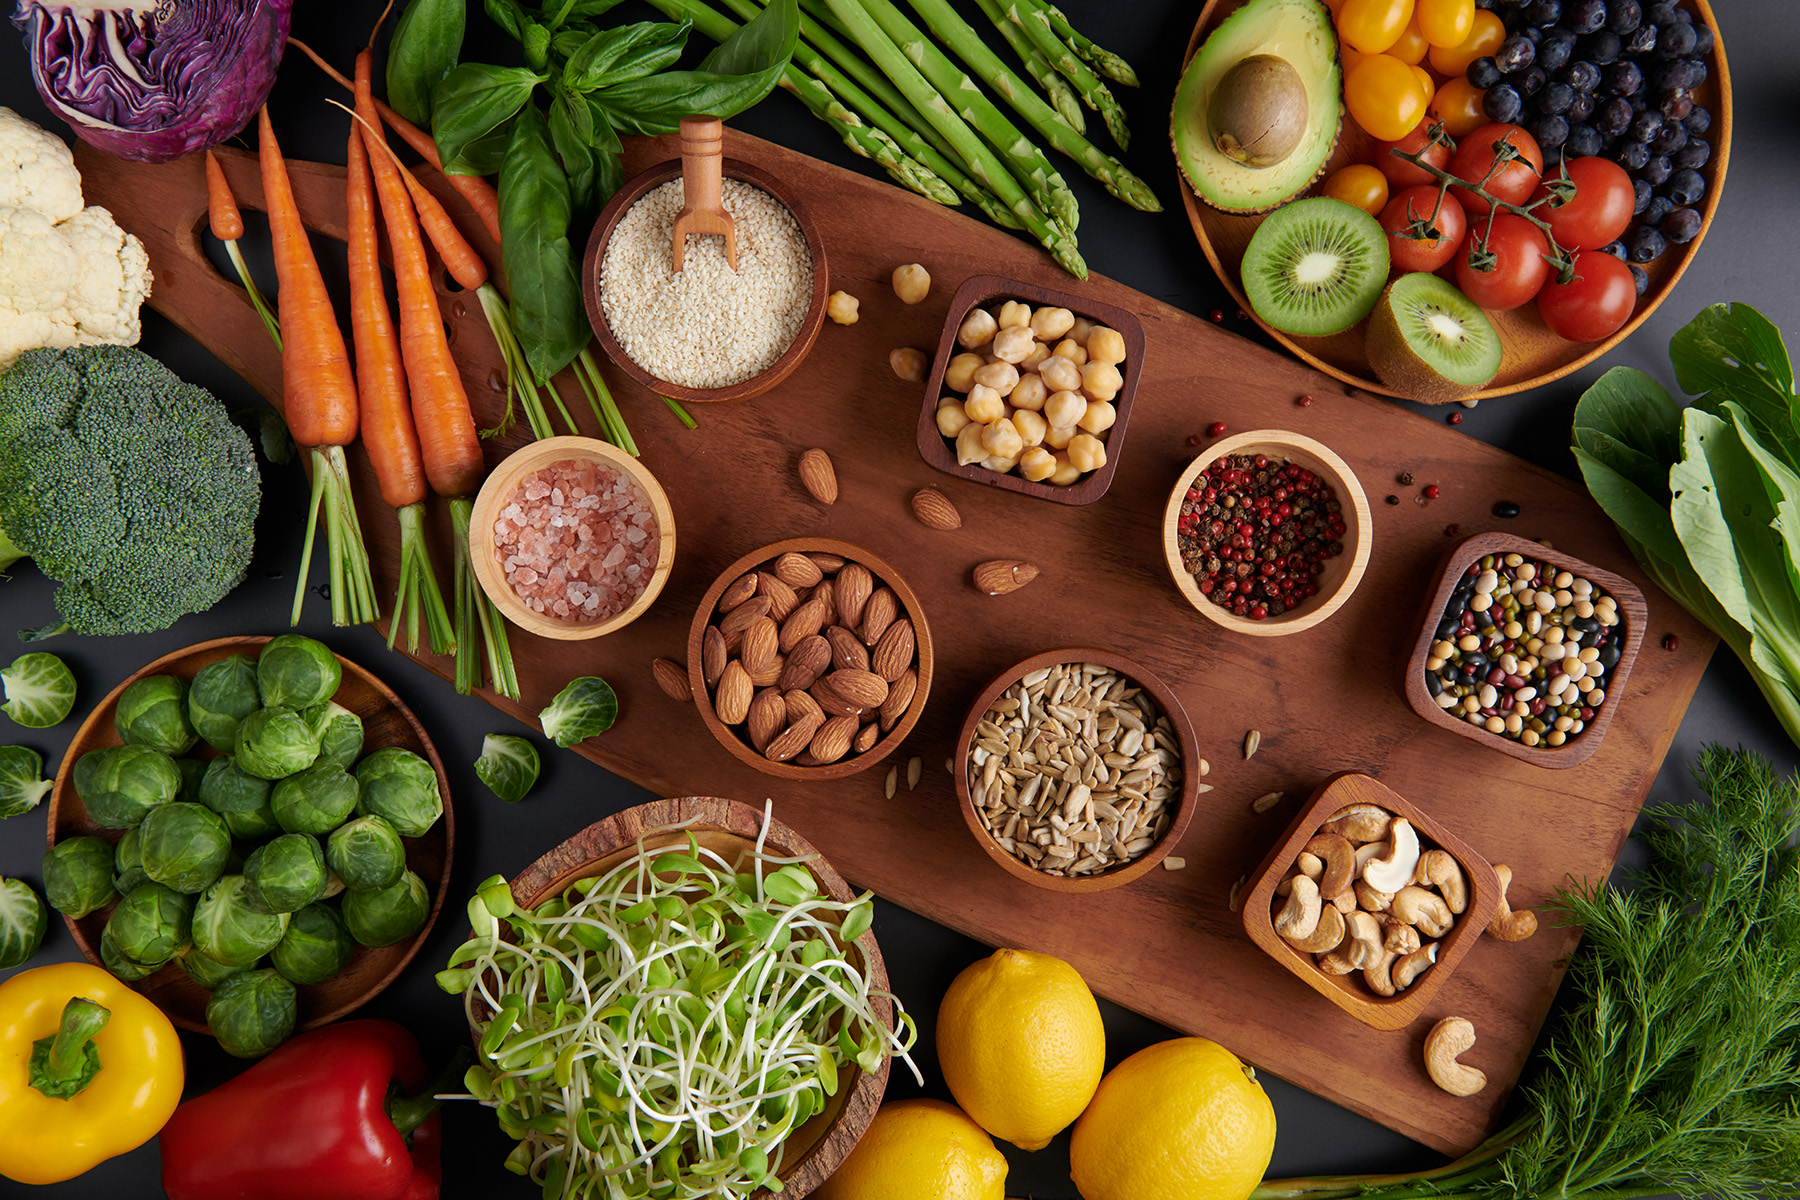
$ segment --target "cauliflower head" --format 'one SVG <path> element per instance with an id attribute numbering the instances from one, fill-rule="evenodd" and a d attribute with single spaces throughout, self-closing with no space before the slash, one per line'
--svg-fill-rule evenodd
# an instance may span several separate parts
<path id="1" fill-rule="evenodd" d="M 80 179 L 67 143 L 9 108 L 0 105 L 0 208 L 24 208 L 42 213 L 55 223 L 76 215 L 84 208 Z"/>

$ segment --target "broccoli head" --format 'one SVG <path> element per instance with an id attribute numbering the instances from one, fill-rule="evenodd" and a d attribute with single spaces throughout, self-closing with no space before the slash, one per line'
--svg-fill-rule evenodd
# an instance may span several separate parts
<path id="1" fill-rule="evenodd" d="M 45 574 L 60 583 L 55 602 L 63 620 L 39 630 L 20 631 L 26 639 L 66 631 L 94 635 L 137 633 L 165 629 L 182 615 L 207 610 L 242 580 L 251 557 L 261 483 L 250 442 L 210 392 L 179 379 L 153 358 L 129 346 L 98 345 L 26 352 L 0 378 L 0 571 L 17 558 L 31 557 Z"/>

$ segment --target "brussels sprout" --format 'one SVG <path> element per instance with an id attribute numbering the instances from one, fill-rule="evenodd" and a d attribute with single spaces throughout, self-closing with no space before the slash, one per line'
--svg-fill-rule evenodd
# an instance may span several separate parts
<path id="1" fill-rule="evenodd" d="M 400 835 L 387 820 L 379 816 L 370 815 L 357 818 L 341 826 L 330 835 L 326 850 L 328 865 L 348 889 L 370 890 L 388 887 L 399 880 L 406 867 L 406 851 Z"/>
<path id="2" fill-rule="evenodd" d="M 198 736 L 188 718 L 185 681 L 171 675 L 156 675 L 142 678 L 130 684 L 120 696 L 115 709 L 115 728 L 125 744 L 147 746 L 172 756 L 183 754 L 192 748 Z"/>
<path id="3" fill-rule="evenodd" d="M 244 864 L 243 874 L 247 882 L 244 898 L 249 907 L 272 913 L 291 913 L 312 903 L 323 895 L 327 882 L 325 857 L 316 838 L 304 833 L 287 833 L 252 851 Z"/>
<path id="4" fill-rule="evenodd" d="M 197 894 L 216 881 L 223 872 L 232 847 L 231 836 L 224 819 L 203 804 L 178 802 L 158 807 L 147 816 L 138 830 L 141 865 L 150 879 L 183 894 Z"/>
<path id="5" fill-rule="evenodd" d="M 234 974 L 222 981 L 213 991 L 206 1008 L 207 1025 L 225 1052 L 240 1058 L 256 1058 L 265 1055 L 292 1035 L 296 1022 L 297 994 L 294 985 L 272 969 L 265 968 Z"/>
<path id="6" fill-rule="evenodd" d="M 579 677 L 572 680 L 539 715 L 541 728 L 558 746 L 566 748 L 611 728 L 617 716 L 617 697 L 610 685 L 598 677 Z"/>
<path id="7" fill-rule="evenodd" d="M 183 971 L 195 984 L 208 991 L 215 989 L 225 980 L 245 969 L 221 964 L 201 953 L 198 949 L 191 947 L 177 959 Z"/>
<path id="8" fill-rule="evenodd" d="M 271 962 L 275 969 L 295 984 L 310 985 L 321 983 L 341 973 L 357 948 L 342 919 L 333 907 L 322 903 L 313 903 L 292 914 L 286 935 L 271 953 Z"/>
<path id="9" fill-rule="evenodd" d="M 305 708 L 301 714 L 320 735 L 320 751 L 316 763 L 335 765 L 349 771 L 361 755 L 364 739 L 364 730 L 361 717 L 332 701 Z"/>
<path id="10" fill-rule="evenodd" d="M 187 699 L 189 719 L 199 736 L 216 749 L 228 753 L 234 749 L 239 726 L 242 720 L 261 706 L 256 677 L 256 664 L 248 655 L 238 654 L 207 665 L 197 672 L 190 686 Z"/>
<path id="11" fill-rule="evenodd" d="M 246 895 L 247 883 L 243 875 L 234 874 L 222 877 L 203 893 L 193 912 L 193 943 L 201 952 L 222 965 L 248 967 L 274 947 L 284 935 L 289 918 L 287 914 L 259 913 L 249 906 Z"/>
<path id="12" fill-rule="evenodd" d="M 147 964 L 138 962 L 123 954 L 119 949 L 109 926 L 103 928 L 99 943 L 99 948 L 102 965 L 116 977 L 128 983 L 143 979 L 156 972 L 163 964 Z"/>
<path id="13" fill-rule="evenodd" d="M 263 648 L 257 664 L 257 682 L 264 705 L 299 709 L 328 700 L 337 692 L 341 678 L 341 665 L 335 654 L 322 643 L 303 635 L 287 634 L 275 637 Z"/>
<path id="14" fill-rule="evenodd" d="M 52 782 L 42 778 L 43 758 L 36 751 L 20 746 L 0 746 L 0 819 L 22 814 L 36 807 L 53 787 Z"/>
<path id="15" fill-rule="evenodd" d="M 183 757 L 175 760 L 181 782 L 177 797 L 178 802 L 199 803 L 199 785 L 204 776 L 207 764 L 206 760 L 190 757 Z"/>
<path id="16" fill-rule="evenodd" d="M 387 888 L 369 891 L 345 891 L 341 902 L 346 925 L 357 942 L 372 947 L 392 945 L 416 934 L 425 924 L 430 912 L 430 895 L 421 877 L 408 869 L 399 881 Z"/>
<path id="17" fill-rule="evenodd" d="M 43 652 L 32 652 L 20 656 L 0 671 L 0 695 L 5 697 L 0 709 L 16 723 L 29 728 L 49 728 L 67 718 L 73 708 L 76 696 L 75 678 L 69 668 L 57 656 Z"/>
<path id="18" fill-rule="evenodd" d="M 422 757 L 398 746 L 376 751 L 356 765 L 354 774 L 361 787 L 359 814 L 384 816 L 404 837 L 422 837 L 440 817 L 443 810 L 436 773 Z"/>
<path id="19" fill-rule="evenodd" d="M 306 769 L 316 760 L 319 750 L 319 733 L 296 710 L 286 707 L 267 707 L 250 714 L 240 725 L 235 755 L 240 769 L 259 778 L 277 780 Z"/>
<path id="20" fill-rule="evenodd" d="M 22 880 L 0 878 L 0 971 L 16 967 L 30 959 L 40 947 L 47 929 L 47 910 L 35 890 Z"/>
<path id="21" fill-rule="evenodd" d="M 502 800 L 510 803 L 522 800 L 537 780 L 540 770 L 540 761 L 536 748 L 524 737 L 507 734 L 491 734 L 484 737 L 481 755 L 474 765 L 477 777 Z"/>
<path id="22" fill-rule="evenodd" d="M 66 838 L 55 844 L 45 856 L 42 869 L 45 896 L 52 907 L 69 917 L 79 918 L 99 909 L 112 901 L 116 894 L 113 882 L 114 848 L 102 838 L 88 836 Z"/>
<path id="23" fill-rule="evenodd" d="M 200 801 L 222 817 L 233 837 L 246 840 L 258 839 L 280 831 L 270 801 L 273 786 L 269 781 L 247 774 L 239 768 L 234 756 L 223 756 L 209 762 L 200 786 Z"/>
<path id="24" fill-rule="evenodd" d="M 126 893 L 105 923 L 119 951 L 133 961 L 147 965 L 162 965 L 191 945 L 191 921 L 194 910 L 193 898 L 155 882 L 147 882 Z"/>
<path id="25" fill-rule="evenodd" d="M 172 757 L 160 751 L 146 746 L 127 745 L 96 752 L 103 757 L 88 773 L 89 790 L 83 792 L 79 787 L 80 766 L 89 756 L 85 754 L 78 764 L 78 792 L 94 823 L 106 828 L 127 829 L 136 827 L 153 807 L 175 801 L 181 789 L 181 775 Z"/>
<path id="26" fill-rule="evenodd" d="M 140 828 L 125 831 L 114 851 L 114 869 L 113 886 L 116 892 L 122 895 L 149 879 L 142 866 L 140 844 Z"/>
<path id="27" fill-rule="evenodd" d="M 356 809 L 361 790 L 356 778 L 342 768 L 334 765 L 314 767 L 276 783 L 271 796 L 271 804 L 277 821 L 286 831 L 322 835 L 329 833 L 347 820 Z"/>

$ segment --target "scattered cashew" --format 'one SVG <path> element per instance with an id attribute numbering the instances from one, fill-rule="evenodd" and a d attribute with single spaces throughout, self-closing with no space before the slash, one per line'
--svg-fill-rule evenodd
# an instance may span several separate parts
<path id="1" fill-rule="evenodd" d="M 1445 901 L 1435 893 L 1410 884 L 1396 892 L 1390 907 L 1391 917 L 1415 927 L 1425 936 L 1440 937 L 1449 931 L 1453 924 L 1453 917 Z"/>
<path id="2" fill-rule="evenodd" d="M 1335 950 L 1344 940 L 1346 925 L 1342 913 L 1334 907 L 1322 907 L 1316 930 L 1310 938 L 1297 941 L 1289 938 L 1290 943 L 1303 953 L 1322 954 Z"/>
<path id="3" fill-rule="evenodd" d="M 1468 895 L 1467 884 L 1461 868 L 1452 855 L 1441 849 L 1431 849 L 1421 856 L 1413 882 L 1417 884 L 1429 884 L 1436 887 L 1452 913 L 1460 915 L 1466 910 Z"/>
<path id="4" fill-rule="evenodd" d="M 1410 821 L 1405 818 L 1396 818 L 1390 823 L 1388 848 L 1384 853 L 1368 862 L 1361 872 L 1361 877 L 1372 886 L 1382 891 L 1397 892 L 1411 883 L 1420 855 L 1420 848 L 1417 835 Z"/>
<path id="5" fill-rule="evenodd" d="M 1503 941 L 1522 941 L 1532 936 L 1536 931 L 1538 925 L 1536 914 L 1530 910 L 1513 910 L 1510 906 L 1506 893 L 1510 886 L 1513 875 L 1512 868 L 1503 864 L 1495 864 L 1494 869 L 1500 881 L 1501 895 L 1498 907 L 1486 930 L 1489 935 Z"/>
<path id="6" fill-rule="evenodd" d="M 1379 842 L 1387 838 L 1392 815 L 1378 806 L 1365 803 L 1357 803 L 1338 810 L 1321 827 L 1322 832 L 1333 833 L 1344 837 L 1353 843 Z"/>
<path id="7" fill-rule="evenodd" d="M 1286 903 L 1274 918 L 1274 927 L 1277 933 L 1289 940 L 1305 940 L 1317 930 L 1321 912 L 1321 900 L 1317 884 L 1308 877 L 1302 875 L 1295 878 Z"/>
<path id="8" fill-rule="evenodd" d="M 1355 874 L 1354 850 L 1349 841 L 1338 834 L 1319 833 L 1306 843 L 1305 852 L 1317 856 L 1323 863 L 1322 873 L 1317 880 L 1322 897 L 1335 899 L 1349 888 Z"/>
<path id="9" fill-rule="evenodd" d="M 1410 953 L 1402 956 L 1395 964 L 1392 970 L 1392 981 L 1397 989 L 1404 989 L 1410 986 L 1418 976 L 1437 961 L 1438 942 L 1427 943 Z"/>
<path id="10" fill-rule="evenodd" d="M 1460 1017 L 1448 1017 L 1439 1021 L 1427 1035 L 1424 1048 L 1425 1065 L 1432 1080 L 1440 1089 L 1454 1096 L 1465 1097 L 1479 1093 L 1486 1085 L 1487 1077 L 1481 1070 L 1457 1061 L 1459 1055 L 1473 1047 L 1476 1037 L 1472 1022 Z"/>
<path id="11" fill-rule="evenodd" d="M 1365 880 L 1357 879 L 1353 885 L 1353 891 L 1359 906 L 1366 911 L 1387 913 L 1391 906 L 1393 894 L 1381 891 L 1371 886 Z"/>

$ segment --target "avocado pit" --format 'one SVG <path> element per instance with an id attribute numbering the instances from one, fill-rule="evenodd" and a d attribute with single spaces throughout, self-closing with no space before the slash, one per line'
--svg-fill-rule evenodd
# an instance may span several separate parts
<path id="1" fill-rule="evenodd" d="M 1207 115 L 1212 140 L 1221 155 L 1252 168 L 1267 168 L 1285 161 L 1301 143 L 1308 131 L 1309 107 L 1305 85 L 1298 71 L 1287 60 L 1271 54 L 1255 54 L 1242 59 L 1223 75 L 1208 104 Z"/>

